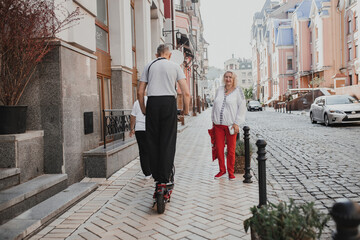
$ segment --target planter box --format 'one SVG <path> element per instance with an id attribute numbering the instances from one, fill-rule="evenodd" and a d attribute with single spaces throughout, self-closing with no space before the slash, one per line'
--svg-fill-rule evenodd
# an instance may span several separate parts
<path id="1" fill-rule="evenodd" d="M 139 155 L 137 143 L 135 139 L 130 139 L 125 141 L 119 140 L 107 145 L 107 148 L 105 149 L 101 146 L 95 149 L 83 153 L 83 157 L 85 165 L 85 176 L 92 178 L 108 178 L 131 161 L 135 159 Z"/>
<path id="2" fill-rule="evenodd" d="M 0 134 L 20 134 L 25 132 L 26 130 L 26 120 L 27 106 L 0 106 Z"/>

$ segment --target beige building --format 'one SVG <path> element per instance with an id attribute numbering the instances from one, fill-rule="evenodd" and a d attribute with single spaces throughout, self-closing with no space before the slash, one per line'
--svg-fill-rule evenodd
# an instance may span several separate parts
<path id="1" fill-rule="evenodd" d="M 253 87 L 252 65 L 252 63 L 251 59 L 239 58 L 235 58 L 233 54 L 232 58 L 225 61 L 224 66 L 225 71 L 230 70 L 236 73 L 237 77 L 237 81 L 238 87 L 245 89 L 252 87 Z"/>

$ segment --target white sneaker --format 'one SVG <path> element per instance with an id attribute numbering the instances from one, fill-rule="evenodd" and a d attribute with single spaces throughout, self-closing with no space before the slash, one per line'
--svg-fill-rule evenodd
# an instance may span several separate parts
<path id="1" fill-rule="evenodd" d="M 151 179 L 152 175 L 151 174 L 149 175 L 144 177 L 145 180 L 147 180 Z"/>

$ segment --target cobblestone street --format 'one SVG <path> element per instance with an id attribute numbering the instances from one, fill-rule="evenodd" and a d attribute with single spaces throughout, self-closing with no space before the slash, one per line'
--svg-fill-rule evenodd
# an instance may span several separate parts
<path id="1" fill-rule="evenodd" d="M 247 116 L 247 123 L 250 127 L 250 131 L 253 144 L 259 138 L 265 139 L 267 143 L 267 165 L 268 197 L 270 201 L 292 198 L 299 201 L 314 201 L 316 207 L 325 211 L 334 204 L 334 200 L 341 198 L 348 198 L 360 203 L 360 166 L 359 162 L 360 150 L 359 146 L 360 142 L 360 124 L 331 126 L 330 128 L 320 124 L 311 124 L 309 117 L 305 115 L 288 114 L 269 111 L 263 112 L 249 112 Z M 328 228 L 323 239 L 330 239 L 330 229 Z M 329 223 L 331 229 L 335 228 L 333 221 Z M 256 162 L 253 164 L 254 171 L 256 172 Z"/>

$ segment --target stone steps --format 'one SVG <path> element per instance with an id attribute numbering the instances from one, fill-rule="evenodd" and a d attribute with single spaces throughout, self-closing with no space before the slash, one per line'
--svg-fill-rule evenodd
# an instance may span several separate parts
<path id="1" fill-rule="evenodd" d="M 4 224 L 5 222 L 15 217 L 39 203 L 63 190 L 67 187 L 67 174 L 45 174 L 31 180 L 13 187 L 0 191 L 0 224 Z"/>
<path id="2" fill-rule="evenodd" d="M 82 183 L 76 183 L 70 186 L 66 189 L 55 195 L 40 203 L 28 210 L 11 220 L 0 226 L 0 239 L 5 240 L 19 239 L 23 239 L 30 236 L 38 230 L 46 225 L 54 218 L 58 216 L 72 205 L 86 196 L 97 188 L 97 183 L 88 182 L 86 183 L 80 182 Z"/>
<path id="3" fill-rule="evenodd" d="M 18 168 L 0 168 L 0 191 L 4 190 L 11 187 L 19 184 L 20 182 L 20 169 Z"/>

